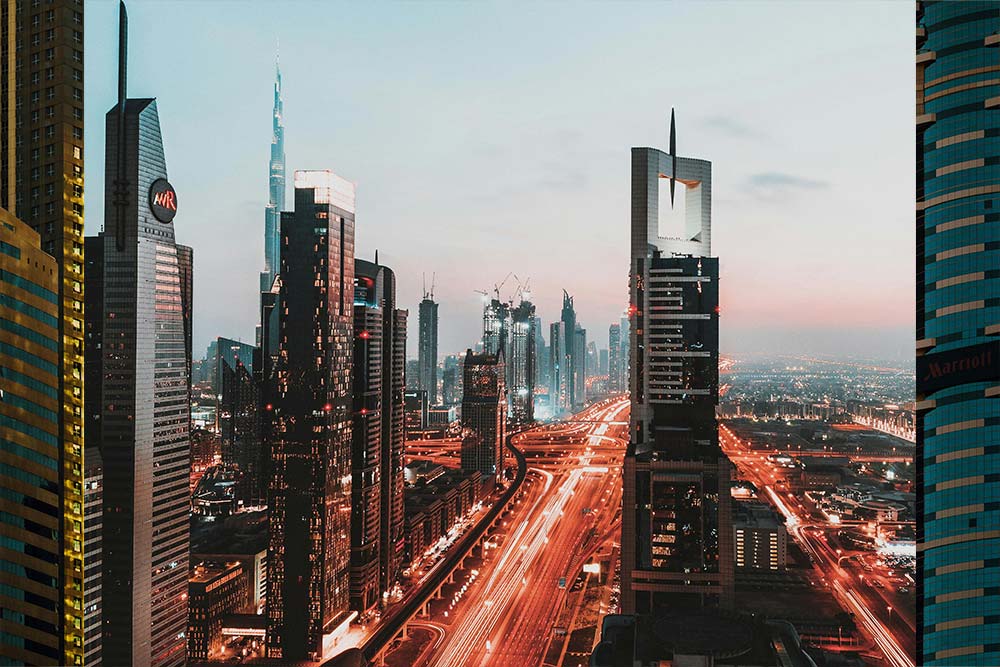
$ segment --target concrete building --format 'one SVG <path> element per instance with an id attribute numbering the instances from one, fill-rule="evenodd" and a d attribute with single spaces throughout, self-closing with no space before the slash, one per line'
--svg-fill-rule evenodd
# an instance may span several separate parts
<path id="1" fill-rule="evenodd" d="M 205 661 L 222 657 L 223 639 L 222 631 L 225 616 L 247 610 L 250 598 L 249 580 L 240 561 L 221 562 L 201 561 L 193 567 L 188 581 L 189 615 L 187 638 L 189 659 L 193 661 Z"/>
<path id="2" fill-rule="evenodd" d="M 787 531 L 784 524 L 768 505 L 757 503 L 741 503 L 737 504 L 737 509 L 733 521 L 734 565 L 738 569 L 785 572 L 787 564 Z"/>

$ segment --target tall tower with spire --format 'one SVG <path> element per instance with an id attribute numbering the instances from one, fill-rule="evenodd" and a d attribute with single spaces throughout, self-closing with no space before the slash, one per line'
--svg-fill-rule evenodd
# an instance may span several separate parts
<path id="1" fill-rule="evenodd" d="M 280 213 L 285 208 L 286 168 L 284 145 L 283 103 L 281 95 L 281 78 L 279 62 L 276 57 L 276 76 L 274 90 L 272 139 L 269 166 L 269 199 L 265 211 L 265 237 L 264 241 L 265 259 L 265 270 L 261 273 L 260 288 L 262 292 L 270 291 L 280 265 Z"/>

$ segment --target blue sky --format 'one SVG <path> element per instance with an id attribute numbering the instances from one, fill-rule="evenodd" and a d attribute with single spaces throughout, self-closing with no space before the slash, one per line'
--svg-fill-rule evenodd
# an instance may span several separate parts
<path id="1" fill-rule="evenodd" d="M 275 46 L 280 38 L 289 180 L 293 169 L 331 169 L 358 184 L 358 256 L 379 258 L 397 272 L 399 306 L 410 309 L 410 350 L 414 355 L 422 274 L 436 272 L 442 354 L 462 351 L 481 335 L 481 289 L 490 289 L 510 272 L 531 280 L 531 293 L 546 326 L 558 316 L 563 287 L 575 296 L 579 319 L 600 347 L 627 301 L 630 146 L 666 146 L 670 107 L 676 107 L 679 154 L 713 161 L 713 253 L 721 258 L 722 350 L 735 353 L 770 351 L 895 358 L 913 356 L 913 8 L 906 2 L 396 3 L 134 0 L 130 2 L 129 94 L 157 97 L 170 179 L 178 193 L 177 238 L 195 249 L 195 355 L 216 335 L 252 340 L 257 313 L 257 275 L 261 268 Z M 86 2 L 86 192 L 88 233 L 97 233 L 103 220 L 103 114 L 115 103 L 116 1 Z"/>

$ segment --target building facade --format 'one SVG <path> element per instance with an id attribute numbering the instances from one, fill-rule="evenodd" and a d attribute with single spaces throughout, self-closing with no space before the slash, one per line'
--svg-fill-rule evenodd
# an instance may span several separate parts
<path id="1" fill-rule="evenodd" d="M 165 666 L 182 665 L 186 661 L 187 583 L 189 541 L 190 389 L 190 274 L 191 253 L 175 244 L 173 221 L 177 211 L 177 195 L 168 181 L 156 101 L 152 99 L 126 99 L 124 75 L 125 27 L 122 15 L 120 54 L 119 103 L 106 114 L 106 154 L 105 231 L 87 247 L 103 254 L 103 275 L 88 278 L 100 286 L 102 314 L 99 331 L 87 342 L 104 341 L 96 356 L 103 379 L 99 401 L 100 441 L 104 467 L 103 562 L 104 663 Z"/>
<path id="2" fill-rule="evenodd" d="M 83 67 L 84 3 L 75 0 L 54 0 L 46 3 L 4 2 L 0 8 L 0 102 L 4 131 L 0 135 L 0 207 L 38 232 L 41 250 L 55 259 L 56 293 L 57 398 L 58 442 L 57 470 L 59 474 L 57 498 L 59 520 L 56 577 L 59 594 L 53 618 L 61 663 L 82 664 L 84 656 L 83 606 L 84 551 L 83 506 L 84 446 L 83 415 L 84 291 L 83 114 L 84 100 Z"/>
<path id="3" fill-rule="evenodd" d="M 0 551 L 4 567 L 0 574 L 4 592 L 4 641 L 0 642 L 0 657 L 9 664 L 57 664 L 63 657 L 60 615 L 62 575 L 52 564 L 60 562 L 64 549 L 61 522 L 60 465 L 58 319 L 58 273 L 55 260 L 40 249 L 40 237 L 36 232 L 4 209 L 0 209 L 0 414 L 4 460 L 0 467 L 0 530 L 3 538 Z"/>
<path id="4" fill-rule="evenodd" d="M 1000 8 L 994 2 L 916 2 L 916 140 L 917 320 L 916 324 L 917 400 L 917 665 L 1000 665 L 1000 548 L 1000 504 L 989 500 L 1000 497 L 1000 418 L 996 407 L 1000 389 L 1000 277 L 997 267 L 1000 239 L 1000 118 L 997 114 L 1000 82 L 995 75 L 1000 48 Z"/>
<path id="5" fill-rule="evenodd" d="M 395 308 L 395 275 L 389 268 L 363 260 L 355 260 L 354 336 L 354 403 L 351 582 L 351 608 L 362 614 L 383 603 L 395 584 L 401 568 L 404 547 L 403 490 L 404 416 L 406 311 Z"/>
<path id="6" fill-rule="evenodd" d="M 420 303 L 418 309 L 418 365 L 419 371 L 417 387 L 426 391 L 430 404 L 438 404 L 438 370 L 437 366 L 438 354 L 438 304 L 433 299 L 432 293 L 425 293 L 424 298 Z"/>
<path id="7" fill-rule="evenodd" d="M 507 383 L 509 399 L 509 417 L 512 423 L 520 425 L 534 423 L 534 406 L 536 375 L 536 356 L 535 307 L 531 302 L 523 300 L 511 312 L 509 352 L 507 356 Z"/>
<path id="8" fill-rule="evenodd" d="M 289 660 L 323 656 L 323 636 L 348 622 L 352 475 L 352 379 L 354 288 L 354 184 L 329 171 L 296 171 L 295 176 L 295 211 L 281 214 L 280 347 L 273 385 L 269 390 L 272 473 L 270 478 L 267 631 L 267 657 Z"/>
<path id="9" fill-rule="evenodd" d="M 468 440 L 472 443 L 467 447 L 464 439 L 461 454 L 463 472 L 479 471 L 484 479 L 491 477 L 499 481 L 502 475 L 506 432 L 507 405 L 503 351 L 496 354 L 476 354 L 470 349 L 466 352 L 464 366 L 464 389 L 462 405 L 462 427 L 472 432 L 476 437 Z"/>
<path id="10" fill-rule="evenodd" d="M 190 604 L 187 638 L 189 659 L 193 661 L 204 661 L 222 658 L 223 639 L 222 630 L 225 616 L 248 609 L 250 597 L 249 579 L 240 561 L 222 562 L 205 561 L 197 564 L 192 569 L 188 585 Z"/>
<path id="11" fill-rule="evenodd" d="M 261 435 L 260 412 L 260 391 L 254 368 L 255 360 L 258 356 L 258 349 L 252 345 L 224 338 L 217 338 L 214 390 L 217 397 L 216 418 L 221 441 L 222 460 L 224 464 L 238 471 L 236 502 L 245 506 L 257 506 L 266 504 L 266 479 L 264 475 L 265 457 Z"/>
<path id="12" fill-rule="evenodd" d="M 621 576 L 623 614 L 644 614 L 731 605 L 734 592 L 729 463 L 719 448 L 715 410 L 718 400 L 718 260 L 711 257 L 711 165 L 708 161 L 677 157 L 672 144 L 670 154 L 653 148 L 632 148 L 631 311 L 634 315 L 632 331 L 630 440 L 624 462 Z M 682 185 L 687 215 L 686 239 L 662 239 L 658 234 L 659 178 L 669 178 Z"/>
<path id="13" fill-rule="evenodd" d="M 608 388 L 611 393 L 619 393 L 624 391 L 622 380 L 624 376 L 622 372 L 621 343 L 621 328 L 619 324 L 612 324 L 609 328 L 608 373 Z"/>
<path id="14" fill-rule="evenodd" d="M 787 565 L 787 530 L 784 524 L 767 504 L 740 503 L 739 508 L 733 521 L 734 564 L 737 569 L 784 572 Z"/>
<path id="15" fill-rule="evenodd" d="M 84 560 L 85 568 L 84 591 L 85 601 L 84 614 L 85 647 L 84 662 L 85 667 L 94 667 L 102 664 L 103 611 L 102 592 L 103 549 L 102 544 L 103 522 L 103 463 L 98 449 L 88 447 L 85 452 L 86 469 L 85 474 L 84 506 L 85 518 L 85 553 Z"/>

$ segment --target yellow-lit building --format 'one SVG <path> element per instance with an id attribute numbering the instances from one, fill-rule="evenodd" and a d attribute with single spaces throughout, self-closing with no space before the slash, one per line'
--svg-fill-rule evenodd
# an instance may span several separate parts
<path id="1" fill-rule="evenodd" d="M 8 590 L 16 597 L 22 592 L 39 602 L 53 594 L 58 598 L 50 620 L 26 634 L 23 644 L 47 651 L 53 634 L 59 657 L 55 660 L 25 660 L 29 664 L 84 665 L 83 358 L 84 349 L 83 166 L 83 0 L 3 0 L 0 4 L 0 174 L 0 208 L 4 209 L 4 240 L 20 253 L 21 259 L 0 252 L 6 277 L 24 277 L 24 271 L 50 269 L 52 275 L 35 273 L 30 284 L 42 289 L 34 279 L 50 281 L 43 296 L 24 287 L 30 283 L 1 281 L 3 320 L 19 324 L 0 330 L 6 350 L 23 354 L 18 363 L 31 365 L 23 355 L 55 366 L 44 370 L 54 381 L 30 385 L 15 383 L 12 375 L 1 380 L 11 387 L 9 397 L 18 396 L 37 408 L 35 414 L 27 407 L 16 408 L 5 399 L 0 407 L 6 419 L 15 419 L 15 409 L 25 420 L 29 414 L 55 424 L 55 431 L 31 431 L 55 451 L 32 449 L 44 463 L 18 456 L 13 443 L 19 431 L 5 427 L 0 476 L 0 499 L 8 503 L 19 493 L 49 494 L 56 507 L 55 515 L 41 514 L 57 522 L 47 537 L 59 542 L 55 559 L 43 569 L 53 580 L 52 586 L 33 580 L 32 590 Z M 27 545 L 31 530 L 19 527 L 16 513 L 0 514 L 0 531 L 18 530 Z M 12 355 L 0 355 L 5 374 L 16 372 Z M 55 488 L 47 489 L 48 478 L 35 468 L 40 465 L 55 474 Z M 8 651 L 29 650 L 0 641 L 0 658 Z M 25 600 L 7 600 L 0 592 L 0 605 L 6 608 Z M 33 318 L 23 304 L 31 305 L 45 322 Z M 5 546 L 4 563 L 18 561 Z M 22 621 L 4 618 L 5 627 L 17 627 Z M 23 565 L 9 565 L 0 574 L 6 576 Z M 32 548 L 48 549 L 32 542 Z"/>

